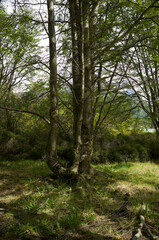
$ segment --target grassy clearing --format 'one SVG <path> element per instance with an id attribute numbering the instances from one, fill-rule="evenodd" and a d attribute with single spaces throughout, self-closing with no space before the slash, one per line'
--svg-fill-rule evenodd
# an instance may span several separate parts
<path id="1" fill-rule="evenodd" d="M 68 184 L 51 178 L 51 173 L 45 163 L 40 161 L 25 161 L 7 162 L 0 162 L 0 239 L 71 239 L 130 239 L 138 221 L 136 216 L 143 201 L 147 204 L 145 213 L 146 221 L 149 227 L 154 234 L 159 236 L 159 166 L 152 163 L 127 163 L 107 165 L 98 165 L 94 167 L 104 173 L 93 178 L 87 177 L 87 183 L 81 180 L 75 185 Z"/>

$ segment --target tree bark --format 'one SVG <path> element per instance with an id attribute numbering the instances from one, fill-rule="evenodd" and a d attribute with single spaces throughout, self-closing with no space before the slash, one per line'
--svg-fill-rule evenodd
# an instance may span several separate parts
<path id="1" fill-rule="evenodd" d="M 57 143 L 57 139 L 58 119 L 58 107 L 57 86 L 57 67 L 56 46 L 55 28 L 54 15 L 54 0 L 47 0 L 48 16 L 48 24 L 49 40 L 50 60 L 50 78 L 49 82 L 50 88 L 50 128 L 49 133 L 46 150 L 46 156 L 48 165 L 53 172 L 55 171 L 55 165 L 57 168 L 58 163 L 57 158 L 56 147 Z"/>
<path id="2" fill-rule="evenodd" d="M 93 113 L 94 95 L 94 71 L 91 69 L 94 69 L 93 57 L 92 56 L 94 36 L 94 30 L 96 22 L 95 20 L 97 11 L 98 1 L 92 1 L 91 6 L 89 1 L 79 0 L 69 0 L 70 17 L 72 37 L 73 61 L 72 60 L 73 80 L 73 86 L 76 98 L 73 99 L 74 112 L 74 152 L 75 154 L 72 169 L 74 172 L 85 173 L 90 173 L 90 163 L 92 158 L 93 148 L 93 127 L 94 117 Z M 92 8 L 92 11 L 90 11 L 90 5 Z"/>
<path id="3" fill-rule="evenodd" d="M 82 145 L 81 132 L 83 117 L 83 109 L 84 87 L 84 59 L 83 38 L 83 32 L 82 11 L 82 1 L 78 0 L 69 0 L 70 21 L 71 23 L 72 45 L 72 62 L 73 84 L 74 92 L 75 96 L 73 98 L 73 108 L 74 124 L 73 128 L 74 140 L 74 158 L 73 163 L 71 169 L 72 171 L 77 173 L 78 171 L 80 161 L 81 157 L 81 147 Z"/>
<path id="4" fill-rule="evenodd" d="M 91 169 L 91 165 L 90 164 L 92 159 L 93 149 L 93 142 L 94 120 L 94 92 L 95 76 L 94 71 L 95 73 L 94 53 L 95 45 L 95 32 L 97 20 L 97 15 L 98 11 L 99 1 L 91 1 L 91 9 L 89 1 L 83 1 L 83 15 L 84 35 L 84 84 L 85 89 L 84 94 L 84 107 L 83 112 L 82 135 L 82 150 L 81 161 L 80 165 L 79 172 L 86 173 L 90 173 Z"/>
<path id="5" fill-rule="evenodd" d="M 93 146 L 93 115 L 92 117 L 93 109 L 94 89 L 94 85 L 92 82 L 91 68 L 91 64 L 90 33 L 90 16 L 89 18 L 90 13 L 89 4 L 90 6 L 89 1 L 83 1 L 83 21 L 84 41 L 84 97 L 83 112 L 82 133 L 81 131 L 82 142 L 81 157 L 79 169 L 79 172 L 85 173 L 89 173 L 90 171 L 90 163 L 92 158 Z"/>

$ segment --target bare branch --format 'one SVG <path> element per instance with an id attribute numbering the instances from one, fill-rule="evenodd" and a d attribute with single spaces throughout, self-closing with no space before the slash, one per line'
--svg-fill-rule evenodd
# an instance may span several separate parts
<path id="1" fill-rule="evenodd" d="M 27 110 L 18 109 L 12 108 L 1 106 L 0 105 L 0 109 L 9 111 L 18 112 L 30 114 L 37 116 L 44 120 L 47 124 L 50 124 L 50 121 L 48 119 L 41 115 L 35 112 Z"/>

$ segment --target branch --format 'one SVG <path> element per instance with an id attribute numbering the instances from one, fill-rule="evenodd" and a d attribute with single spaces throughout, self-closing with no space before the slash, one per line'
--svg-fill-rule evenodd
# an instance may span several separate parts
<path id="1" fill-rule="evenodd" d="M 43 18 L 41 13 L 39 11 L 40 18 L 41 16 L 42 24 L 43 26 L 47 35 L 49 36 L 48 30 L 47 29 Z"/>
<path id="2" fill-rule="evenodd" d="M 63 105 L 71 112 L 73 113 L 73 110 L 65 104 L 65 103 L 59 95 L 58 97 Z"/>
<path id="3" fill-rule="evenodd" d="M 18 109 L 5 107 L 0 106 L 0 109 L 9 111 L 18 112 L 31 114 L 39 117 L 44 120 L 47 124 L 50 124 L 50 121 L 48 119 L 41 115 L 35 112 L 27 110 Z"/>
<path id="4" fill-rule="evenodd" d="M 120 41 L 126 36 L 127 36 L 127 35 L 140 21 L 143 17 L 149 10 L 150 8 L 154 7 L 154 3 L 155 5 L 159 0 L 154 0 L 156 1 L 152 1 L 154 2 L 150 4 L 150 6 L 145 9 L 140 15 L 136 21 L 134 21 L 134 22 L 122 35 L 118 36 L 109 44 L 93 59 L 96 60 L 97 60 L 99 56 L 100 56 L 106 51 L 111 48 L 114 44 Z"/>
<path id="5" fill-rule="evenodd" d="M 64 78 L 64 77 L 59 74 L 56 75 L 67 85 L 70 89 L 77 104 L 79 104 L 75 94 L 74 89 L 72 85 L 71 83 L 70 85 L 70 82 Z"/>

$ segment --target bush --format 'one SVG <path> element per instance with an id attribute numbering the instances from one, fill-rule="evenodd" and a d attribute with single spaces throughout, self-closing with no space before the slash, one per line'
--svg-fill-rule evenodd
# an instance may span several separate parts
<path id="1" fill-rule="evenodd" d="M 149 155 L 151 160 L 157 162 L 159 162 L 159 139 L 155 138 L 153 140 L 152 138 L 149 144 L 149 150 L 148 148 L 149 152 Z"/>
<path id="2" fill-rule="evenodd" d="M 20 158 L 20 156 L 24 159 L 34 159 L 34 160 L 42 158 L 45 152 L 47 137 L 47 130 L 45 126 L 39 122 L 35 125 L 28 126 L 30 127 L 23 128 L 17 133 L 16 134 L 12 132 L 8 131 L 1 131 L 0 136 L 0 152 L 1 158 L 4 158 L 9 160 Z"/>
<path id="3" fill-rule="evenodd" d="M 96 150 L 94 154 L 93 155 L 92 162 L 93 164 L 106 163 L 108 162 L 108 157 L 109 151 L 107 150 L 103 150 L 99 152 L 97 151 Z"/>
<path id="4" fill-rule="evenodd" d="M 9 131 L 5 131 L 1 133 L 0 138 L 0 152 L 2 156 L 7 156 L 9 154 L 14 154 L 18 151 L 17 146 L 17 140 L 15 134 Z"/>
<path id="5" fill-rule="evenodd" d="M 159 156 L 159 146 L 158 148 L 158 153 L 157 151 L 157 147 L 159 144 L 156 144 L 156 148 L 154 152 L 151 147 L 149 147 L 150 141 L 154 140 L 154 135 L 145 133 L 147 134 L 133 134 L 129 135 L 119 134 L 116 136 L 110 138 L 110 134 L 109 137 L 109 145 L 107 139 L 105 140 L 105 145 L 103 144 L 104 148 L 100 150 L 101 146 L 101 143 L 98 147 L 97 142 L 96 145 L 95 152 L 93 158 L 93 163 L 121 162 L 135 161 L 139 161 L 144 162 L 149 160 L 152 156 L 152 151 L 154 156 L 155 154 Z M 104 140 L 102 136 L 102 143 Z M 150 153 L 151 151 L 151 156 L 150 157 Z M 150 152 L 149 148 L 151 148 Z M 155 147 L 155 145 L 152 146 Z"/>
<path id="6" fill-rule="evenodd" d="M 118 162 L 119 163 L 123 161 L 123 157 L 119 151 L 117 150 L 119 149 L 113 149 L 115 150 L 111 149 L 109 152 L 108 156 L 108 160 L 112 163 Z"/>

